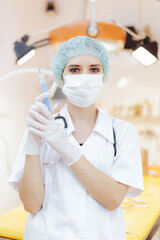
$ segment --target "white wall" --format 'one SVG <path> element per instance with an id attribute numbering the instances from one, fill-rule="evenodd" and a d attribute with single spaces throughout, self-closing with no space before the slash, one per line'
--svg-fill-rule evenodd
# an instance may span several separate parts
<path id="1" fill-rule="evenodd" d="M 59 0 L 55 1 L 57 9 L 57 13 L 45 12 L 45 7 L 46 1 L 42 0 L 16 0 L 1 0 L 0 15 L 0 28 L 1 32 L 0 45 L 0 76 L 1 76 L 17 69 L 28 68 L 43 68 L 50 69 L 50 64 L 54 55 L 50 46 L 39 49 L 36 56 L 22 67 L 15 66 L 15 55 L 13 51 L 13 43 L 25 34 L 30 34 L 42 29 L 50 28 L 63 23 L 81 19 L 84 0 Z M 5 138 L 8 143 L 9 149 L 8 153 L 9 163 L 12 164 L 23 132 L 26 125 L 25 121 L 27 114 L 27 110 L 32 103 L 35 97 L 40 92 L 38 76 L 34 75 L 27 74 L 14 77 L 0 83 L 0 134 Z M 110 80 L 104 87 L 102 97 L 104 102 L 114 102 L 116 99 L 121 100 L 130 99 L 128 100 L 142 99 L 148 97 L 154 100 L 155 95 L 160 93 L 160 62 L 147 69 L 142 66 L 133 59 L 128 51 L 124 51 L 110 56 L 111 67 Z M 154 40 L 160 41 L 160 32 L 158 23 L 160 19 L 159 15 L 160 5 L 157 0 L 143 0 L 144 6 L 142 13 L 142 19 L 139 19 L 139 14 L 138 10 L 139 4 L 139 0 L 131 1 L 124 0 L 120 1 L 115 0 L 111 1 L 107 0 L 97 0 L 96 4 L 97 10 L 96 9 L 97 18 L 105 17 L 106 14 L 110 14 L 123 24 L 128 25 L 133 25 L 140 30 L 139 23 L 151 25 L 151 32 Z M 12 189 L 6 185 L 6 192 L 1 188 L 0 211 L 1 213 L 18 205 L 21 203 L 17 193 Z M 119 79 L 124 76 L 131 79 L 131 84 L 125 89 L 118 89 L 116 85 Z M 1 173 L 1 180 L 7 184 L 5 176 L 9 176 L 11 170 L 7 162 L 6 171 L 3 176 L 3 170 Z M 30 43 L 48 36 L 47 33 L 31 36 Z M 0 163 L 2 167 L 7 159 L 7 153 L 1 152 L 1 158 Z M 88 2 L 86 12 L 87 19 L 91 16 Z M 4 146 L 8 146 L 6 144 L 2 139 Z"/>

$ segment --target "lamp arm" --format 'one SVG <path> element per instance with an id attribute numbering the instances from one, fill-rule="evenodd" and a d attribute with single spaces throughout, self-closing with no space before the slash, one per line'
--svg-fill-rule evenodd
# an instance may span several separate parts
<path id="1" fill-rule="evenodd" d="M 122 28 L 128 33 L 132 36 L 133 36 L 135 40 L 140 41 L 138 40 L 142 40 L 146 38 L 146 34 L 145 33 L 143 34 L 137 34 L 132 31 L 128 28 L 120 24 L 118 24 L 116 25 Z"/>
<path id="2" fill-rule="evenodd" d="M 90 0 L 91 6 L 91 15 L 92 13 L 91 26 L 93 27 L 97 27 L 95 13 L 95 0 Z"/>
<path id="3" fill-rule="evenodd" d="M 98 27 L 96 22 L 95 11 L 95 1 L 97 0 L 90 0 L 91 6 L 91 12 L 92 16 L 91 18 L 91 22 L 87 30 L 87 34 L 91 37 L 93 37 L 97 36 L 98 32 L 99 32 Z"/>
<path id="4" fill-rule="evenodd" d="M 137 34 L 130 30 L 130 29 L 119 23 L 109 15 L 106 15 L 107 20 L 110 20 L 112 24 L 113 24 L 122 28 L 123 29 L 132 36 L 133 36 L 135 40 L 138 40 L 136 41 L 142 40 L 146 38 L 146 34 L 145 33 L 141 34 Z M 96 20 L 101 21 L 105 21 L 101 19 L 102 20 L 96 18 Z"/>
<path id="5" fill-rule="evenodd" d="M 50 38 L 47 38 L 40 40 L 33 43 L 34 47 L 34 48 L 38 48 L 44 46 L 49 45 L 50 42 Z"/>

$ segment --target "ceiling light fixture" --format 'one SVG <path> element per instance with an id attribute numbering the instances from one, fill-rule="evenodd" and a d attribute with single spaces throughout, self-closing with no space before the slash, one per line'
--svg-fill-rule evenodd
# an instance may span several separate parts
<path id="1" fill-rule="evenodd" d="M 36 44 L 41 42 L 45 40 L 47 40 L 47 45 L 49 44 L 54 46 L 54 49 L 58 47 L 60 43 L 64 42 L 71 38 L 78 36 L 88 36 L 93 37 L 98 40 L 102 42 L 109 52 L 114 52 L 123 49 L 125 44 L 126 36 L 126 31 L 121 28 L 122 27 L 117 26 L 114 24 L 107 23 L 102 21 L 98 22 L 96 22 L 95 15 L 95 1 L 97 0 L 89 0 L 91 4 L 91 8 L 92 14 L 91 21 L 85 20 L 74 22 L 70 22 L 72 23 L 62 25 L 54 28 L 49 31 L 49 38 L 36 42 L 29 46 L 26 43 L 29 37 L 28 35 L 25 35 L 20 42 L 15 42 L 15 45 L 14 50 L 17 57 L 17 59 L 16 64 L 21 65 L 27 61 L 32 57 L 35 55 L 35 48 L 37 48 Z M 37 47 L 40 47 L 45 45 L 41 45 Z M 86 8 L 84 8 L 84 11 L 86 11 Z M 54 2 L 52 1 L 54 0 L 50 1 L 48 2 Z"/>
<path id="2" fill-rule="evenodd" d="M 156 62 L 157 60 L 157 59 L 152 53 L 145 48 L 141 46 L 142 47 L 137 48 L 136 50 L 132 52 L 132 56 L 144 65 L 147 66 L 148 66 Z"/>
<path id="3" fill-rule="evenodd" d="M 155 41 L 151 41 L 149 37 L 147 36 L 143 39 L 139 40 L 135 40 L 131 35 L 127 33 L 127 35 L 125 47 L 127 49 L 131 49 L 133 50 L 132 55 L 133 57 L 145 66 L 149 66 L 156 62 L 157 62 L 158 58 L 158 43 Z M 130 31 L 136 32 L 135 28 L 132 26 L 127 27 L 132 30 Z"/>
<path id="4" fill-rule="evenodd" d="M 29 60 L 34 56 L 36 52 L 35 50 L 36 48 L 48 45 L 49 41 L 49 39 L 45 39 L 32 43 L 34 44 L 28 45 L 27 46 L 27 42 L 29 38 L 29 37 L 30 36 L 26 35 L 24 36 L 23 36 L 19 42 L 17 40 L 14 44 L 14 50 L 17 58 L 16 62 L 18 65 L 22 65 Z"/>
<path id="5" fill-rule="evenodd" d="M 29 37 L 27 34 L 22 38 L 20 42 L 16 41 L 14 49 L 17 59 L 16 64 L 21 65 L 27 61 L 35 55 L 35 49 L 49 44 L 53 46 L 55 52 L 62 42 L 69 40 L 71 38 L 78 36 L 88 36 L 93 37 L 103 43 L 109 53 L 114 52 L 121 50 L 125 48 L 134 50 L 132 56 L 145 65 L 148 66 L 152 64 L 157 61 L 158 46 L 157 42 L 151 42 L 150 38 L 144 33 L 138 34 L 132 26 L 127 27 L 120 24 L 118 22 L 108 15 L 106 16 L 111 20 L 111 24 L 105 21 L 98 21 L 95 17 L 95 0 L 89 0 L 91 4 L 92 16 L 91 20 L 84 20 L 73 22 L 55 27 L 51 29 L 38 31 L 38 33 L 48 31 L 49 33 L 49 37 L 45 39 L 35 42 L 31 45 L 27 45 L 26 43 Z M 31 36 L 37 34 L 37 33 L 33 33 Z M 150 55 L 150 57 L 147 56 Z"/>
<path id="6" fill-rule="evenodd" d="M 15 43 L 14 50 L 17 58 L 16 62 L 19 66 L 23 64 L 30 59 L 35 55 L 35 49 L 44 46 L 48 45 L 59 46 L 59 44 L 70 39 L 71 38 L 81 35 L 82 36 L 89 36 L 88 32 L 87 32 L 90 26 L 90 21 L 88 20 L 82 20 L 84 21 L 79 21 L 60 26 L 60 27 L 55 28 L 49 32 L 49 38 L 44 39 L 33 43 L 34 44 L 28 45 L 27 46 L 27 42 L 29 38 L 28 34 L 21 38 L 21 41 L 16 41 Z M 125 43 L 126 39 L 126 31 L 121 28 L 113 24 L 110 24 L 102 22 L 97 22 L 98 31 L 98 35 L 94 38 L 101 41 L 110 53 L 111 52 L 116 51 L 124 48 Z"/>

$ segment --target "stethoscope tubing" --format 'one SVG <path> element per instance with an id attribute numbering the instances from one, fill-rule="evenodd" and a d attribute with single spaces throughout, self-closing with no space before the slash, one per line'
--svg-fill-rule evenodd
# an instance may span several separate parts
<path id="1" fill-rule="evenodd" d="M 64 123 L 64 129 L 68 127 L 67 121 L 66 121 L 65 117 L 61 116 L 60 115 L 59 113 L 55 118 L 55 120 L 58 119 L 62 119 Z"/>
<path id="2" fill-rule="evenodd" d="M 64 123 L 64 130 L 66 136 L 66 131 L 68 127 L 67 121 L 66 121 L 65 117 L 61 116 L 60 113 L 53 119 L 57 120 L 55 119 L 62 119 Z M 116 154 L 116 138 L 114 129 L 113 127 L 113 132 L 114 142 L 113 147 L 114 145 L 114 157 Z M 42 163 L 48 166 L 52 166 L 54 164 L 50 163 L 44 163 L 44 162 Z"/>

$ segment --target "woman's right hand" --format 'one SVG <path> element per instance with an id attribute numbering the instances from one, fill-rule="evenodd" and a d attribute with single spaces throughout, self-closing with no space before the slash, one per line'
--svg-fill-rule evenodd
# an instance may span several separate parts
<path id="1" fill-rule="evenodd" d="M 25 154 L 34 155 L 40 155 L 41 143 L 41 137 L 40 137 L 36 135 L 30 131 L 29 131 L 27 127 L 26 132 L 26 139 L 24 147 L 24 152 Z M 35 98 L 34 103 L 35 104 L 31 105 L 28 111 L 28 115 L 26 121 L 27 119 L 27 125 L 31 118 L 32 120 L 33 118 L 33 117 L 30 113 L 30 111 L 37 111 L 38 113 L 39 109 L 37 103 L 38 102 L 39 102 L 43 103 L 43 99 L 47 97 L 49 97 L 49 93 L 45 92 L 43 93 L 42 93 Z M 29 125 L 28 126 L 29 128 Z"/>

